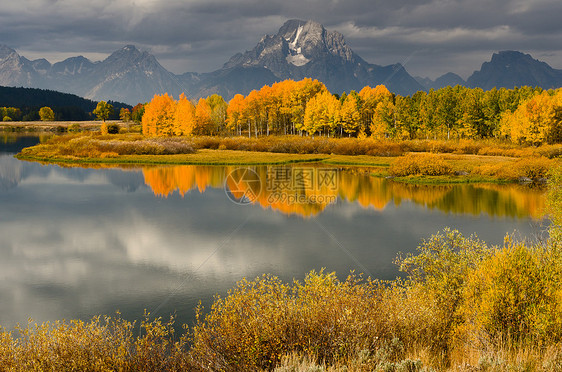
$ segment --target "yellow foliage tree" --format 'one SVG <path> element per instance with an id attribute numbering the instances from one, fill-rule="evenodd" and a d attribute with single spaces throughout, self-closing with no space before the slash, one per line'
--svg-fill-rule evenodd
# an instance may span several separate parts
<path id="1" fill-rule="evenodd" d="M 235 131 L 239 135 L 241 135 L 241 118 L 244 105 L 244 97 L 240 94 L 236 94 L 230 101 L 228 105 L 227 112 L 227 128 L 231 131 Z"/>
<path id="2" fill-rule="evenodd" d="M 207 135 L 211 134 L 211 123 L 212 125 L 211 114 L 212 112 L 210 107 L 206 100 L 202 98 L 200 98 L 195 108 L 195 134 L 202 134 Z"/>
<path id="3" fill-rule="evenodd" d="M 53 110 L 49 107 L 46 106 L 41 108 L 40 107 L 39 114 L 41 121 L 54 121 L 55 117 Z"/>
<path id="4" fill-rule="evenodd" d="M 143 134 L 154 136 L 168 136 L 174 134 L 174 119 L 176 108 L 176 103 L 171 96 L 166 93 L 162 95 L 155 95 L 149 104 L 145 108 L 145 112 L 142 119 Z"/>
<path id="5" fill-rule="evenodd" d="M 195 107 L 186 97 L 182 92 L 176 104 L 176 109 L 174 114 L 173 131 L 175 135 L 190 135 L 193 133 L 195 126 Z"/>
<path id="6" fill-rule="evenodd" d="M 554 142 L 557 138 L 560 131 L 561 121 L 557 116 L 562 106 L 561 92 L 559 90 L 554 96 L 545 91 L 540 94 L 536 95 L 524 102 L 512 113 L 508 111 L 503 113 L 500 122 L 500 133 L 505 136 L 509 137 L 513 142 L 520 143 L 527 143 L 537 145 L 548 142 Z"/>
<path id="7" fill-rule="evenodd" d="M 372 117 L 370 128 L 371 136 L 375 138 L 384 138 L 391 135 L 395 134 L 396 130 L 394 114 L 394 104 L 389 100 L 384 99 L 378 102 Z"/>
<path id="8" fill-rule="evenodd" d="M 354 95 L 350 94 L 341 105 L 340 113 L 340 117 L 342 128 L 342 130 L 350 136 L 358 131 L 360 124 L 361 116 L 358 107 L 357 99 Z"/>
<path id="9" fill-rule="evenodd" d="M 339 102 L 329 91 L 324 91 L 324 92 L 316 94 L 308 103 L 306 107 L 304 121 L 304 130 L 313 135 L 317 132 L 321 131 L 328 134 L 335 129 L 339 121 Z"/>

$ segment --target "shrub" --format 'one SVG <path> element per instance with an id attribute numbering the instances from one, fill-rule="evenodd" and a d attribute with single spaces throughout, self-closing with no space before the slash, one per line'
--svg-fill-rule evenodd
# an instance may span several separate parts
<path id="1" fill-rule="evenodd" d="M 69 126 L 68 125 L 67 131 L 70 133 L 74 133 L 81 132 L 81 129 L 80 124 L 76 123 L 74 123 Z"/>
<path id="2" fill-rule="evenodd" d="M 414 329 L 410 326 L 405 329 L 404 339 L 411 340 L 419 344 L 431 345 L 434 351 L 446 351 L 452 343 L 453 333 L 462 322 L 462 318 L 458 313 L 458 309 L 462 302 L 464 286 L 468 275 L 484 260 L 492 253 L 486 244 L 475 237 L 466 238 L 456 230 L 445 229 L 442 233 L 435 234 L 429 240 L 424 240 L 417 250 L 417 254 L 409 254 L 403 257 L 399 256 L 396 261 L 400 269 L 408 275 L 403 294 L 402 306 L 407 308 L 412 317 L 420 320 L 413 323 Z"/>
<path id="3" fill-rule="evenodd" d="M 411 153 L 404 156 L 397 158 L 391 165 L 389 169 L 389 173 L 394 176 L 399 176 L 422 175 L 432 176 L 447 175 L 452 173 L 452 169 L 445 161 L 442 156 L 428 153 L 420 154 L 415 154 Z"/>
<path id="4" fill-rule="evenodd" d="M 522 158 L 508 165 L 504 164 L 491 164 L 478 166 L 473 169 L 471 173 L 486 176 L 496 177 L 505 180 L 516 181 L 523 177 L 536 181 L 547 178 L 552 167 L 555 164 L 553 160 L 543 157 L 537 158 Z"/>
<path id="5" fill-rule="evenodd" d="M 118 134 L 120 130 L 120 128 L 117 124 L 113 123 L 109 123 L 103 122 L 100 128 L 100 130 L 102 135 L 113 134 Z"/>
<path id="6" fill-rule="evenodd" d="M 520 176 L 529 178 L 533 180 L 538 180 L 543 178 L 547 178 L 551 168 L 554 164 L 554 161 L 545 157 L 540 157 L 538 158 L 525 158 L 518 161 L 514 164 L 515 172 Z"/>
<path id="7" fill-rule="evenodd" d="M 512 345 L 540 345 L 562 341 L 562 299 L 559 287 L 562 272 L 558 255 L 542 246 L 532 247 L 509 242 L 506 246 L 484 261 L 473 271 L 469 273 L 464 294 L 463 312 L 466 318 L 465 331 L 472 342 Z"/>
<path id="8" fill-rule="evenodd" d="M 4 332 L 0 333 L 0 361 L 3 370 L 30 371 L 86 371 L 108 371 L 112 370 L 127 371 L 179 371 L 192 369 L 187 351 L 187 336 L 174 339 L 173 318 L 163 323 L 161 319 L 148 320 L 148 313 L 140 325 L 140 335 L 135 337 L 133 333 L 134 324 L 117 317 L 95 317 L 89 322 L 78 321 L 46 323 L 25 328 L 17 328 L 17 336 Z"/>
<path id="9" fill-rule="evenodd" d="M 376 348 L 385 338 L 383 319 L 379 314 L 378 299 L 377 295 L 380 284 L 370 281 L 361 282 L 358 277 L 352 276 L 342 283 L 332 274 L 310 272 L 303 283 L 295 282 L 291 285 L 283 284 L 277 277 L 265 276 L 250 282 L 243 279 L 225 298 L 216 297 L 210 313 L 203 317 L 201 308 L 197 314 L 197 322 L 193 330 L 193 343 L 191 351 L 194 360 L 202 369 L 223 370 L 245 370 L 270 369 L 278 364 L 283 356 L 294 352 L 299 354 L 314 355 L 318 364 L 322 361 L 330 364 L 343 356 L 355 354 L 366 347 Z"/>

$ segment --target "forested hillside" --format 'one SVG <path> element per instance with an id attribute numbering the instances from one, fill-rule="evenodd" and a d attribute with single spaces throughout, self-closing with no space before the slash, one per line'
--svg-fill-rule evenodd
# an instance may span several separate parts
<path id="1" fill-rule="evenodd" d="M 6 87 L 0 86 L 0 107 L 19 109 L 19 113 L 12 111 L 11 119 L 15 121 L 39 120 L 39 109 L 46 106 L 52 108 L 55 113 L 56 120 L 87 120 L 92 119 L 91 113 L 96 108 L 97 102 L 71 94 L 48 90 L 31 88 L 13 87 Z M 120 108 L 131 108 L 128 105 L 117 102 L 110 102 L 113 106 L 117 114 L 117 119 Z"/>

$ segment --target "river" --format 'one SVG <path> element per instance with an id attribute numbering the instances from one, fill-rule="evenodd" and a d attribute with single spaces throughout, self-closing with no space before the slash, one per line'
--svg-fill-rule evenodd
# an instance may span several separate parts
<path id="1" fill-rule="evenodd" d="M 241 167 L 185 166 L 147 167 L 65 167 L 19 161 L 12 156 L 22 148 L 38 142 L 38 137 L 0 134 L 0 325 L 8 329 L 31 318 L 38 322 L 61 319 L 88 319 L 97 314 L 114 314 L 119 310 L 125 319 L 140 319 L 145 310 L 165 318 L 174 313 L 180 322 L 193 322 L 195 304 L 211 305 L 214 294 L 224 295 L 242 278 L 252 279 L 265 273 L 276 275 L 284 280 L 301 279 L 311 270 L 335 271 L 342 279 L 352 270 L 380 279 L 391 279 L 400 274 L 392 261 L 399 252 L 413 252 L 422 240 L 446 227 L 455 228 L 467 235 L 474 234 L 492 244 L 501 244 L 507 232 L 534 239 L 542 234 L 545 222 L 540 218 L 545 204 L 544 191 L 518 185 L 456 185 L 434 186 L 406 185 L 370 176 L 367 168 L 346 169 L 315 165 Z"/>

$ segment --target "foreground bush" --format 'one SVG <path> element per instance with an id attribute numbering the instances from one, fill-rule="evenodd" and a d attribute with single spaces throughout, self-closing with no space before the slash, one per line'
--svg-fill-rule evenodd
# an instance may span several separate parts
<path id="1" fill-rule="evenodd" d="M 462 312 L 466 320 L 463 331 L 470 337 L 470 342 L 486 345 L 551 345 L 562 341 L 562 302 L 560 286 L 562 282 L 559 253 L 543 247 L 528 247 L 521 244 L 509 243 L 507 246 L 497 251 L 468 275 L 463 297 Z"/>
<path id="2" fill-rule="evenodd" d="M 187 348 L 186 336 L 174 338 L 173 319 L 163 323 L 160 318 L 149 322 L 148 317 L 140 324 L 140 335 L 134 336 L 134 324 L 120 318 L 96 317 L 87 323 L 80 321 L 46 323 L 17 330 L 17 334 L 13 335 L 5 331 L 0 334 L 0 369 L 14 371 L 182 371 L 191 369 Z"/>
<path id="3" fill-rule="evenodd" d="M 194 343 L 191 351 L 194 359 L 201 368 L 216 370 L 244 370 L 269 369 L 278 364 L 284 355 L 293 352 L 315 355 L 318 359 L 331 363 L 363 349 L 373 349 L 382 342 L 385 335 L 384 321 L 380 316 L 380 294 L 384 291 L 378 282 L 360 280 L 352 275 L 342 282 L 333 274 L 311 272 L 303 283 L 295 282 L 291 285 L 285 284 L 275 277 L 265 276 L 250 282 L 244 280 L 224 298 L 217 297 L 209 314 L 203 316 L 200 309 L 198 313 L 199 320 L 193 331 Z"/>

